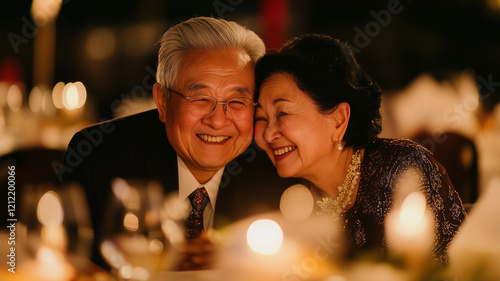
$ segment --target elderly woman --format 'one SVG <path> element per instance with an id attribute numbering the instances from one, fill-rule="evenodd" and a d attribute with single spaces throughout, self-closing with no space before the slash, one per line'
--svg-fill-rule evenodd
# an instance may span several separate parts
<path id="1" fill-rule="evenodd" d="M 412 167 L 418 167 L 421 171 L 419 190 L 423 191 L 427 197 L 427 204 L 433 211 L 436 230 L 431 257 L 436 261 L 446 262 L 446 249 L 466 215 L 463 206 L 444 169 L 425 148 L 409 140 L 376 138 L 381 130 L 381 117 L 379 111 L 381 99 L 381 89 L 362 69 L 345 43 L 325 35 L 306 35 L 290 40 L 280 51 L 267 54 L 257 63 L 256 72 L 257 106 L 255 120 L 255 138 L 258 145 L 267 152 L 281 177 L 296 177 L 304 179 L 315 198 L 317 211 L 341 221 L 355 248 L 360 250 L 375 249 L 385 249 L 387 243 L 384 237 L 384 220 L 394 201 L 394 188 L 398 175 Z"/>

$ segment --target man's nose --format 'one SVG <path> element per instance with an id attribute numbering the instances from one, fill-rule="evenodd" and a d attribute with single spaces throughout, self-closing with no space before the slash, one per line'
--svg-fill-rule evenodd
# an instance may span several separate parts
<path id="1" fill-rule="evenodd" d="M 222 104 L 218 103 L 215 108 L 215 110 L 211 116 L 206 117 L 202 119 L 202 123 L 205 124 L 209 125 L 215 129 L 223 128 L 224 127 L 230 125 L 231 121 L 226 114 L 225 108 L 225 104 Z"/>

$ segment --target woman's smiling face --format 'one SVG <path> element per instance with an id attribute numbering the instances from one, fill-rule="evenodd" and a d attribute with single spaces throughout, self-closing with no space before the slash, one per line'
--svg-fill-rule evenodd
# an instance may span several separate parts
<path id="1" fill-rule="evenodd" d="M 335 152 L 332 134 L 335 129 L 334 120 L 332 115 L 321 113 L 318 107 L 310 97 L 298 87 L 292 75 L 279 73 L 271 76 L 265 80 L 260 89 L 260 94 L 256 111 L 255 122 L 255 139 L 260 148 L 265 150 L 272 161 L 281 177 L 294 177 L 309 178 L 331 165 L 331 155 Z"/>

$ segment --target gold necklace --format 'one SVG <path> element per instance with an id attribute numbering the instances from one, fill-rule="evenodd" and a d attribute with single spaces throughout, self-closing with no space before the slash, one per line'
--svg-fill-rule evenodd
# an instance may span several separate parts
<path id="1" fill-rule="evenodd" d="M 360 176 L 361 158 L 361 150 L 357 150 L 352 156 L 351 162 L 348 168 L 346 176 L 343 182 L 337 187 L 338 191 L 337 199 L 333 199 L 330 197 L 325 197 L 318 201 L 316 203 L 321 210 L 317 215 L 322 215 L 332 217 L 336 221 L 340 219 L 341 214 L 350 204 L 352 200 L 352 195 Z"/>

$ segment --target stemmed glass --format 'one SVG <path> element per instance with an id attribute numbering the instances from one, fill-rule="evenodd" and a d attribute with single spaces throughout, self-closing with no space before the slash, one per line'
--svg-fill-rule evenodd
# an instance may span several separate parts
<path id="1" fill-rule="evenodd" d="M 118 178 L 111 183 L 112 199 L 108 206 L 102 229 L 102 239 L 100 243 L 100 250 L 106 262 L 110 265 L 115 276 L 121 280 L 133 280 L 142 281 L 149 280 L 155 272 L 167 269 L 172 260 L 170 256 L 172 246 L 170 240 L 161 227 L 165 220 L 163 214 L 163 194 L 161 186 L 153 182 L 148 182 L 133 180 L 126 180 Z"/>

